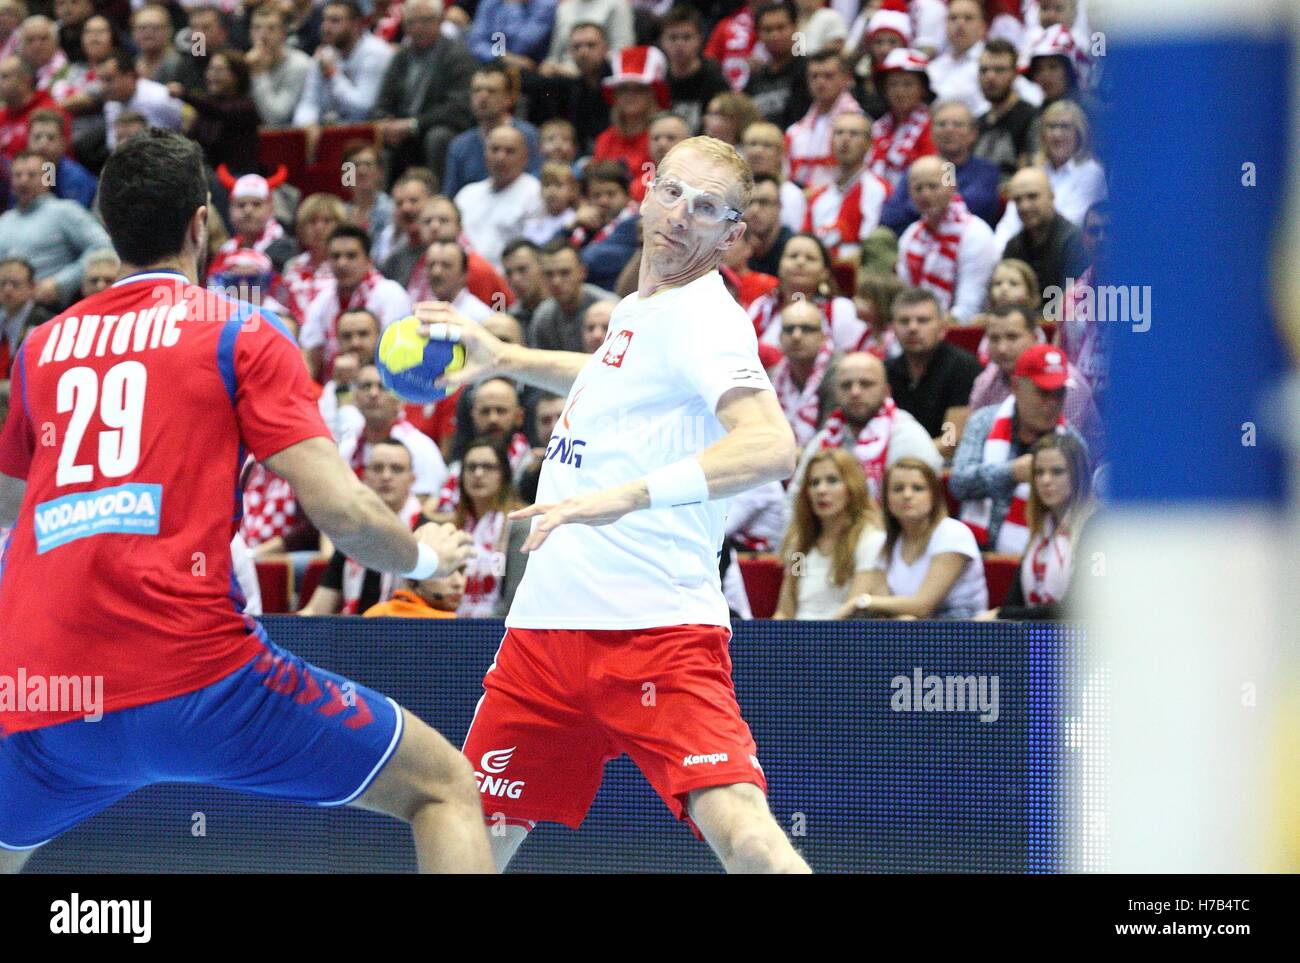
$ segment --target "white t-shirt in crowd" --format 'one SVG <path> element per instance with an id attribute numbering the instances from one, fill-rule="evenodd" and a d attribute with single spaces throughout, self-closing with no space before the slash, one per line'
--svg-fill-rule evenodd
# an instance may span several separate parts
<path id="1" fill-rule="evenodd" d="M 320 290 L 307 307 L 304 320 L 299 332 L 299 344 L 306 351 L 325 345 L 329 334 L 340 313 L 339 296 L 336 281 L 329 279 L 323 283 Z M 378 318 L 381 330 L 391 323 L 412 314 L 412 302 L 404 286 L 385 277 L 373 286 L 365 301 L 365 307 Z"/>
<path id="2" fill-rule="evenodd" d="M 829 620 L 847 600 L 852 579 L 840 586 L 832 582 L 833 560 L 814 547 L 803 560 L 803 574 L 795 580 L 796 594 L 796 618 L 800 620 Z M 864 528 L 854 553 L 854 574 L 880 567 L 880 553 L 884 546 L 886 536 L 883 530 L 869 526 Z"/>
<path id="3" fill-rule="evenodd" d="M 795 233 L 803 230 L 807 207 L 807 200 L 802 188 L 791 180 L 786 180 L 781 183 L 779 191 L 779 200 L 781 208 L 780 223 Z"/>
<path id="4" fill-rule="evenodd" d="M 503 190 L 495 189 L 490 178 L 465 185 L 457 193 L 453 201 L 461 214 L 465 233 L 474 249 L 500 271 L 502 252 L 508 243 L 521 236 L 524 222 L 545 214 L 540 182 L 534 175 L 524 172 Z"/>
<path id="5" fill-rule="evenodd" d="M 412 424 L 404 419 L 394 423 L 389 432 L 390 437 L 403 443 L 411 454 L 414 477 L 411 493 L 421 497 L 437 494 L 447 479 L 448 471 L 445 461 L 436 443 Z M 369 455 L 370 442 L 363 442 L 365 422 L 364 417 L 355 405 L 349 404 L 338 408 L 338 421 L 340 426 L 339 451 L 344 460 L 351 464 L 356 456 L 358 444 L 364 444 L 359 463 L 364 464 Z"/>
<path id="6" fill-rule="evenodd" d="M 937 619 L 956 619 L 969 618 L 988 608 L 988 595 L 982 558 L 973 533 L 966 524 L 947 516 L 936 527 L 922 556 L 910 565 L 902 559 L 902 538 L 896 542 L 886 570 L 886 580 L 891 593 L 896 596 L 913 596 L 919 591 L 929 571 L 932 559 L 937 555 L 945 553 L 958 553 L 970 559 L 949 591 L 930 617 Z"/>
<path id="7" fill-rule="evenodd" d="M 462 288 L 451 303 L 454 309 L 471 320 L 477 322 L 482 322 L 492 315 L 492 309 L 485 303 L 470 292 L 468 288 Z"/>
<path id="8" fill-rule="evenodd" d="M 720 398 L 732 388 L 773 389 L 759 361 L 753 327 L 715 270 L 694 281 L 643 299 L 635 292 L 616 305 L 604 344 L 592 355 L 572 385 L 540 473 L 536 502 L 545 504 L 626 484 L 704 450 L 727 434 L 715 413 Z M 554 530 L 530 560 L 505 623 L 515 628 L 619 630 L 683 624 L 729 625 L 728 610 L 720 588 L 718 564 L 730 499 L 722 498 L 691 505 L 635 511 L 604 527 L 568 523 Z"/>

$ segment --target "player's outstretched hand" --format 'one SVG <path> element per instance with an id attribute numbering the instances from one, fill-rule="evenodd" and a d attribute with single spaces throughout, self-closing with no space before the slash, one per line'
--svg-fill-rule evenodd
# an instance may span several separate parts
<path id="1" fill-rule="evenodd" d="M 464 366 L 457 371 L 445 373 L 434 381 L 435 386 L 445 388 L 447 394 L 451 394 L 465 384 L 480 381 L 494 374 L 498 365 L 503 343 L 483 327 L 454 309 L 449 302 L 427 301 L 415 304 L 414 315 L 421 320 L 420 333 L 429 338 L 459 342 L 464 346 L 466 356 Z"/>
<path id="2" fill-rule="evenodd" d="M 542 545 L 551 531 L 563 524 L 574 523 L 598 526 L 612 523 L 639 507 L 636 498 L 637 487 L 635 483 L 567 499 L 559 503 L 547 504 L 536 504 L 509 513 L 510 519 L 526 519 L 538 515 L 543 516 L 522 546 L 522 551 L 526 553 L 533 551 Z"/>
<path id="3" fill-rule="evenodd" d="M 466 532 L 449 523 L 427 523 L 420 526 L 414 533 L 417 540 L 429 545 L 439 556 L 439 568 L 433 577 L 441 578 L 449 575 L 461 567 L 475 552 L 471 536 Z"/>

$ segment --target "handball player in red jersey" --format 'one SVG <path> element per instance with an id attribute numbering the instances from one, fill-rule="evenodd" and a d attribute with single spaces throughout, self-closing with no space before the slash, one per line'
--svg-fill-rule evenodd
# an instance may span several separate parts
<path id="1" fill-rule="evenodd" d="M 457 337 L 467 346 L 467 365 L 442 379 L 450 386 L 503 374 L 568 397 L 542 462 L 536 504 L 511 516 L 535 519 L 524 549 L 533 553 L 506 620 L 507 628 L 466 740 L 465 753 L 475 766 L 497 866 L 503 869 L 535 822 L 547 820 L 578 827 L 598 790 L 604 763 L 626 751 L 676 817 L 689 819 L 729 871 L 808 872 L 766 804 L 766 784 L 753 738 L 740 714 L 731 678 L 729 613 L 720 588 L 718 566 L 729 496 L 793 473 L 795 441 L 759 359 L 753 325 L 725 288 L 717 265 L 746 229 L 740 218 L 753 190 L 752 172 L 732 147 L 710 137 L 695 137 L 679 143 L 664 158 L 640 206 L 644 244 L 638 289 L 615 307 L 604 344 L 591 356 L 506 345 L 441 302 L 422 303 L 416 310 L 435 337 Z"/>
<path id="2" fill-rule="evenodd" d="M 419 579 L 452 572 L 469 556 L 468 536 L 447 526 L 424 526 L 413 536 L 343 462 L 318 412 L 298 347 L 274 316 L 200 288 L 209 199 L 200 148 L 180 135 L 154 131 L 125 143 L 106 162 L 100 182 L 101 213 L 122 263 L 122 279 L 38 328 L 24 341 L 13 368 L 11 410 L 0 437 L 0 526 L 15 525 L 0 566 L 0 869 L 18 872 L 33 850 L 140 787 L 157 782 L 196 782 L 323 806 L 356 805 L 410 822 L 422 871 L 493 871 L 471 766 L 441 735 L 383 695 L 303 661 L 271 643 L 259 623 L 245 614 L 228 547 L 242 512 L 238 474 L 248 452 L 289 482 L 308 517 L 350 557 L 368 567 Z M 103 694 L 89 712 L 75 683 Z"/>

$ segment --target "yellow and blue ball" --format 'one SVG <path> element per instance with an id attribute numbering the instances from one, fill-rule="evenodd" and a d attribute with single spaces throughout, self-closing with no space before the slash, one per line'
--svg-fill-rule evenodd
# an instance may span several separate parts
<path id="1" fill-rule="evenodd" d="M 375 362 L 384 385 L 405 400 L 418 403 L 426 403 L 441 400 L 446 394 L 445 389 L 434 386 L 434 380 L 446 372 L 453 372 L 464 366 L 465 352 L 463 345 L 457 342 L 427 338 L 419 332 L 420 320 L 412 315 L 391 324 L 385 329 L 376 349 Z"/>

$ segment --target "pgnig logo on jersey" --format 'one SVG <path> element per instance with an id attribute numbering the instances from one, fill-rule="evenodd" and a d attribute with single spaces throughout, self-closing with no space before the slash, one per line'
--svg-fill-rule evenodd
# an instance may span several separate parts
<path id="1" fill-rule="evenodd" d="M 547 446 L 545 460 L 558 460 L 561 464 L 570 465 L 576 468 L 581 468 L 583 452 L 586 444 L 585 440 L 569 438 L 558 434 L 552 434 Z"/>
<path id="2" fill-rule="evenodd" d="M 516 746 L 505 749 L 490 750 L 482 755 L 480 762 L 480 771 L 475 772 L 475 780 L 481 793 L 492 797 L 516 799 L 520 798 L 525 784 L 524 780 L 511 780 L 503 774 L 508 766 Z"/>

